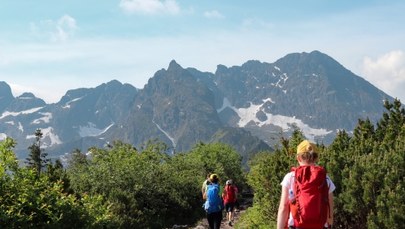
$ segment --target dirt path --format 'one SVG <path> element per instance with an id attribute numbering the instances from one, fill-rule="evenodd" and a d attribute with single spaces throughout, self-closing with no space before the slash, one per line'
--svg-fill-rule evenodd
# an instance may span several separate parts
<path id="1" fill-rule="evenodd" d="M 252 203 L 252 198 L 246 198 L 248 199 L 244 199 L 240 206 L 240 209 L 237 211 L 235 211 L 234 220 L 234 224 L 232 225 L 236 224 L 240 217 L 245 212 L 247 208 L 251 207 Z M 221 223 L 221 229 L 231 229 L 235 228 L 233 226 L 229 226 L 226 217 L 225 210 L 223 213 L 223 219 Z M 209 228 L 207 219 L 204 219 L 200 221 L 197 226 L 191 228 L 194 229 L 205 229 Z"/>
<path id="2" fill-rule="evenodd" d="M 229 226 L 228 222 L 225 216 L 226 216 L 224 211 L 223 216 L 224 216 L 222 221 L 221 224 L 221 229 L 231 229 L 235 228 L 233 226 Z M 195 229 L 205 229 L 209 228 L 208 223 L 206 219 L 203 219 L 198 226 L 192 228 Z M 239 219 L 241 214 L 242 214 L 246 211 L 244 210 L 240 210 L 242 211 L 235 212 L 234 223 L 235 224 Z"/>

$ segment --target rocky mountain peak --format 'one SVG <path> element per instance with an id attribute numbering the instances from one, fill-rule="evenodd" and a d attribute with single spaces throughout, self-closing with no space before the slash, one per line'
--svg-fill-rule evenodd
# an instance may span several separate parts
<path id="1" fill-rule="evenodd" d="M 185 70 L 174 60 L 172 60 L 169 65 L 168 69 L 166 70 L 169 72 L 177 72 L 183 70 Z"/>
<path id="2" fill-rule="evenodd" d="M 44 107 L 46 106 L 46 102 L 45 101 L 41 99 L 36 97 L 33 93 L 29 92 L 26 92 L 17 97 L 12 101 L 8 107 L 9 110 L 12 111 L 22 111 L 34 108 Z"/>
<path id="3" fill-rule="evenodd" d="M 219 75 L 225 73 L 228 69 L 225 65 L 219 64 L 221 65 L 217 65 L 217 69 L 216 70 L 215 75 Z"/>
<path id="4" fill-rule="evenodd" d="M 0 99 L 2 98 L 6 98 L 13 97 L 12 93 L 11 88 L 6 82 L 2 81 L 0 81 Z"/>
<path id="5" fill-rule="evenodd" d="M 123 85 L 120 81 L 116 80 L 112 80 L 106 83 L 106 85 L 107 88 L 117 89 L 121 87 Z"/>
<path id="6" fill-rule="evenodd" d="M 26 92 L 17 97 L 17 99 L 36 99 L 36 97 L 33 93 L 29 92 Z"/>
<path id="7" fill-rule="evenodd" d="M 313 51 L 309 53 L 304 52 L 300 53 L 294 53 L 288 54 L 282 58 L 276 61 L 274 64 L 283 71 L 290 74 L 292 70 L 296 71 L 301 74 L 310 74 L 314 73 L 319 74 L 323 73 L 327 74 L 326 71 L 329 73 L 338 70 L 340 71 L 343 70 L 347 71 L 341 64 L 326 54 L 319 51 Z"/>
<path id="8" fill-rule="evenodd" d="M 0 112 L 4 110 L 12 101 L 14 98 L 12 94 L 11 88 L 6 82 L 2 81 L 0 81 Z"/>

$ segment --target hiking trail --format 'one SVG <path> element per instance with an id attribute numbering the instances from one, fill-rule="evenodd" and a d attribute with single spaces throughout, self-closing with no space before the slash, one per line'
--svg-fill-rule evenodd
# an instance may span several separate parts
<path id="1" fill-rule="evenodd" d="M 247 209 L 252 206 L 253 196 L 254 195 L 249 194 L 240 199 L 240 206 L 238 210 L 235 210 L 234 215 L 234 221 L 232 225 L 233 226 L 229 226 L 226 218 L 226 214 L 224 210 L 223 212 L 223 218 L 221 224 L 221 229 L 233 229 L 235 224 L 237 223 L 241 215 L 244 214 Z M 209 228 L 207 218 L 203 218 L 197 225 L 193 227 L 188 228 L 190 229 L 205 229 Z"/>

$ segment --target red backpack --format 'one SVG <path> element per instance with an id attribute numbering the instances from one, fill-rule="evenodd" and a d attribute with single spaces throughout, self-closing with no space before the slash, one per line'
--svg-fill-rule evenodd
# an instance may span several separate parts
<path id="1" fill-rule="evenodd" d="M 294 221 L 294 226 L 298 228 L 304 228 L 302 229 L 310 228 L 312 229 L 323 228 L 325 223 L 326 223 L 329 212 L 329 200 L 328 202 L 329 189 L 326 178 L 326 171 L 323 167 L 310 165 L 312 166 L 300 166 L 296 168 L 292 168 L 295 174 L 295 180 L 293 186 L 293 190 L 294 196 L 290 197 L 290 208 Z"/>
<path id="2" fill-rule="evenodd" d="M 231 185 L 226 185 L 225 188 L 226 193 L 224 194 L 226 194 L 224 198 L 224 201 L 227 203 L 234 203 L 236 200 L 236 195 L 235 188 Z"/>

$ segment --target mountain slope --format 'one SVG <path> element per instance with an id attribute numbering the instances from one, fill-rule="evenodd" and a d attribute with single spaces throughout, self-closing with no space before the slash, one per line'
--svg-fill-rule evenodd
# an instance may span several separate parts
<path id="1" fill-rule="evenodd" d="M 214 101 L 214 97 L 210 90 L 203 84 L 197 81 L 188 71 L 184 69 L 173 60 L 167 70 L 160 70 L 151 78 L 146 86 L 139 94 L 131 108 L 129 115 L 124 121 L 122 127 L 112 136 L 131 142 L 141 143 L 156 137 L 165 141 L 170 146 L 175 147 L 178 151 L 190 149 L 190 146 L 200 141 L 207 141 L 218 128 L 222 126 L 215 109 Z M 129 133 L 122 137 L 118 133 Z"/>
<path id="2" fill-rule="evenodd" d="M 159 70 L 149 80 L 144 89 L 137 89 L 131 85 L 114 80 L 93 88 L 81 88 L 69 90 L 58 103 L 48 104 L 31 93 L 26 93 L 14 98 L 8 84 L 0 81 L 0 139 L 10 136 L 18 141 L 17 150 L 20 159 L 27 155 L 27 148 L 33 141 L 33 134 L 38 127 L 44 132 L 43 146 L 50 156 L 57 157 L 78 148 L 85 152 L 90 146 L 102 147 L 112 141 L 119 140 L 130 143 L 137 147 L 149 140 L 159 139 L 178 152 L 190 150 L 196 143 L 221 141 L 230 144 L 243 155 L 245 162 L 253 153 L 263 150 L 269 150 L 281 136 L 287 136 L 297 125 L 308 138 L 328 144 L 338 129 L 352 130 L 360 117 L 376 121 L 383 113 L 383 100 L 392 98 L 363 79 L 349 71 L 331 57 L 318 51 L 307 53 L 295 53 L 289 54 L 273 63 L 265 63 L 255 60 L 248 61 L 241 66 L 227 67 L 219 64 L 214 73 L 200 71 L 194 68 L 183 68 L 173 60 L 166 69 Z"/>
<path id="3" fill-rule="evenodd" d="M 356 124 L 359 118 L 369 118 L 374 121 L 383 113 L 382 101 L 386 99 L 392 100 L 392 98 L 360 77 L 355 75 L 330 57 L 317 51 L 309 53 L 298 53 L 290 54 L 278 60 L 272 64 L 255 61 L 249 61 L 242 65 L 229 68 L 218 66 L 215 79 L 219 89 L 223 92 L 224 98 L 219 114 L 223 120 L 228 120 L 229 125 L 248 129 L 264 140 L 268 142 L 281 132 L 290 132 L 293 123 L 303 130 L 307 137 L 328 142 L 338 129 L 352 130 Z"/>

